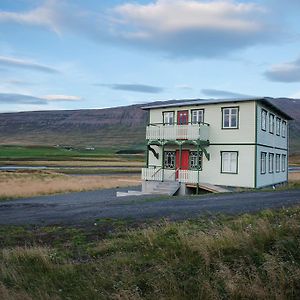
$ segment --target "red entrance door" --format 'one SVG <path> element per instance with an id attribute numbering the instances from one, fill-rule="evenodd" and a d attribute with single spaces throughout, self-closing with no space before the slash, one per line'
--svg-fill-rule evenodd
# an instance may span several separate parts
<path id="1" fill-rule="evenodd" d="M 176 152 L 176 170 L 180 169 L 183 170 L 188 170 L 189 168 L 189 150 L 182 150 L 181 153 L 181 160 L 180 157 L 180 152 L 178 149 Z M 176 171 L 176 180 L 178 177 L 178 171 Z"/>
<path id="2" fill-rule="evenodd" d="M 177 124 L 180 125 L 187 125 L 188 123 L 188 110 L 184 110 L 182 111 L 178 111 L 177 114 Z"/>

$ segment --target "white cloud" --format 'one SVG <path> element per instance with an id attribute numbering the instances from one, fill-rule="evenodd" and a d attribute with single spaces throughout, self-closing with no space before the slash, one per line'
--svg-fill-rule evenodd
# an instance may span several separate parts
<path id="1" fill-rule="evenodd" d="M 292 62 L 284 63 L 283 63 L 271 66 L 271 68 L 265 72 L 265 76 L 270 80 L 273 81 L 290 83 L 295 82 L 300 82 L 300 58 Z"/>
<path id="2" fill-rule="evenodd" d="M 40 98 L 47 100 L 48 101 L 78 101 L 82 100 L 82 98 L 77 96 L 67 95 L 47 95 Z"/>
<path id="3" fill-rule="evenodd" d="M 0 56 L 0 66 L 8 67 L 19 68 L 38 71 L 46 73 L 59 73 L 59 70 L 55 69 L 56 68 L 51 67 L 29 60 L 12 57 L 2 56 Z"/>
<path id="4" fill-rule="evenodd" d="M 83 36 L 99 42 L 107 42 L 115 44 L 125 44 L 133 47 L 162 52 L 171 56 L 200 57 L 208 57 L 223 56 L 232 52 L 262 43 L 268 43 L 276 36 L 280 36 L 280 30 L 270 23 L 271 17 L 265 7 L 254 3 L 235 0 L 214 0 L 210 1 L 190 0 L 157 0 L 146 4 L 128 3 L 116 6 L 106 12 L 84 11 L 81 7 L 62 1 L 52 0 L 37 8 L 30 11 L 20 12 L 0 12 L 0 22 L 14 22 L 27 25 L 45 27 L 61 35 L 67 32 Z"/>

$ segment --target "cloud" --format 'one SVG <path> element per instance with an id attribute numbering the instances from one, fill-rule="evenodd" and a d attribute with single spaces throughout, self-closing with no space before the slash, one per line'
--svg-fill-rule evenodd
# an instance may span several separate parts
<path id="1" fill-rule="evenodd" d="M 120 90 L 133 92 L 148 93 L 156 94 L 160 93 L 164 91 L 164 88 L 155 86 L 139 84 L 95 84 L 95 85 L 108 87 L 114 90 Z"/>
<path id="2" fill-rule="evenodd" d="M 263 74 L 269 79 L 269 80 L 277 82 L 286 82 L 284 83 L 300 82 L 300 58 L 292 62 L 284 63 L 271 66 L 272 67 Z"/>
<path id="3" fill-rule="evenodd" d="M 214 97 L 244 97 L 254 97 L 249 95 L 234 92 L 222 90 L 214 89 L 202 89 L 201 91 L 204 95 Z"/>
<path id="4" fill-rule="evenodd" d="M 0 93 L 0 105 L 1 103 L 12 104 L 31 104 L 45 105 L 51 102 L 56 101 L 77 101 L 81 100 L 81 98 L 76 96 L 64 95 L 48 95 L 39 97 L 35 96 L 22 94 L 12 93 Z"/>
<path id="5" fill-rule="evenodd" d="M 193 90 L 193 87 L 190 86 L 186 84 L 182 84 L 175 86 L 175 88 L 185 90 Z"/>
<path id="6" fill-rule="evenodd" d="M 20 59 L 11 57 L 0 56 L 0 66 L 9 67 L 19 68 L 24 69 L 38 71 L 46 73 L 55 74 L 60 73 L 57 69 L 47 66 L 40 64 L 27 60 Z"/>
<path id="7" fill-rule="evenodd" d="M 19 104 L 38 104 L 43 105 L 47 104 L 47 101 L 44 99 L 37 97 L 28 95 L 9 93 L 0 93 L 0 103 L 14 104 L 18 103 Z"/>
<path id="8" fill-rule="evenodd" d="M 235 1 L 218 0 L 212 1 L 180 0 L 159 0 L 148 4 L 124 4 L 117 7 L 113 10 L 115 15 L 114 23 L 115 27 L 114 33 L 120 39 L 125 42 L 149 49 L 158 50 L 165 52 L 173 56 L 179 56 L 210 57 L 223 56 L 237 50 L 270 41 L 274 36 L 274 27 L 266 21 L 268 18 L 268 12 L 263 7 L 253 3 L 239 3 Z"/>
<path id="9" fill-rule="evenodd" d="M 78 101 L 82 100 L 82 98 L 77 96 L 65 95 L 45 95 L 47 96 L 43 96 L 42 98 L 48 101 Z"/>
<path id="10" fill-rule="evenodd" d="M 51 0 L 46 2 L 41 6 L 29 11 L 19 12 L 0 12 L 0 22 L 12 22 L 26 25 L 43 27 L 55 32 L 59 35 L 70 33 L 83 36 L 101 43 L 106 42 L 118 45 L 126 45 L 140 49 L 156 51 L 172 56 L 189 57 L 223 57 L 235 51 L 259 44 L 265 44 L 280 36 L 280 31 L 273 23 L 270 14 L 263 6 L 249 2 L 238 2 L 238 0 L 214 0 L 210 1 L 188 0 L 159 0 L 144 4 L 128 3 L 118 5 L 105 12 L 85 11 L 81 8 L 67 2 Z"/>

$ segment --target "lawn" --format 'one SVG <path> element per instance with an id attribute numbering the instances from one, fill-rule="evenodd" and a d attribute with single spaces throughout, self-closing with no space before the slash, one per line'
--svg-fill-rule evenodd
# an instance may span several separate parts
<path id="1" fill-rule="evenodd" d="M 0 227 L 0 298 L 5 300 L 12 299 L 160 299 L 299 299 L 300 291 L 300 206 L 288 209 L 270 210 L 251 215 L 247 214 L 235 217 L 223 216 L 209 216 L 183 222 L 135 223 L 131 221 L 103 220 L 90 220 L 90 225 L 71 227 L 24 227 L 4 226 Z"/>

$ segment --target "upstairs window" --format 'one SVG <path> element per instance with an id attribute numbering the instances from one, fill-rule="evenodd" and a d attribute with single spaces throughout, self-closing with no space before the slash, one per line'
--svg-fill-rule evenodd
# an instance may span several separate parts
<path id="1" fill-rule="evenodd" d="M 281 124 L 281 120 L 278 116 L 276 119 L 276 135 L 280 136 L 280 130 Z"/>
<path id="2" fill-rule="evenodd" d="M 204 109 L 199 109 L 201 110 L 193 110 L 191 111 L 192 117 L 191 116 L 192 120 L 192 124 L 194 124 L 203 123 L 204 121 Z"/>
<path id="3" fill-rule="evenodd" d="M 266 159 L 267 153 L 265 152 L 261 152 L 261 174 L 265 174 L 266 172 Z"/>
<path id="4" fill-rule="evenodd" d="M 167 169 L 175 169 L 175 152 L 173 151 L 165 151 L 164 154 L 164 168 Z"/>
<path id="5" fill-rule="evenodd" d="M 166 125 L 174 125 L 174 112 L 163 112 L 163 124 Z"/>
<path id="6" fill-rule="evenodd" d="M 282 137 L 284 137 L 285 139 L 287 130 L 287 125 L 286 121 L 282 121 Z"/>
<path id="7" fill-rule="evenodd" d="M 275 164 L 276 172 L 280 172 L 280 154 L 276 154 Z"/>
<path id="8" fill-rule="evenodd" d="M 189 157 L 189 168 L 192 170 L 198 170 L 198 166 L 199 166 L 199 170 L 202 170 L 202 152 L 199 152 L 199 156 L 198 157 L 197 151 L 191 151 Z"/>
<path id="9" fill-rule="evenodd" d="M 275 124 L 274 121 L 275 123 L 274 119 L 274 117 L 275 119 L 274 114 L 269 114 L 269 132 L 273 134 L 274 132 L 274 128 Z"/>
<path id="10" fill-rule="evenodd" d="M 237 129 L 238 127 L 238 121 L 239 123 L 238 116 L 239 111 L 238 107 L 232 107 L 230 108 L 222 108 L 222 128 L 225 129 Z"/>
<path id="11" fill-rule="evenodd" d="M 269 153 L 269 173 L 273 173 L 274 171 L 274 153 Z"/>
<path id="12" fill-rule="evenodd" d="M 221 173 L 228 173 L 237 174 L 238 172 L 238 152 L 234 151 L 235 152 L 221 152 Z"/>
<path id="13" fill-rule="evenodd" d="M 261 129 L 264 131 L 266 131 L 267 123 L 267 111 L 263 109 L 261 111 Z"/>

